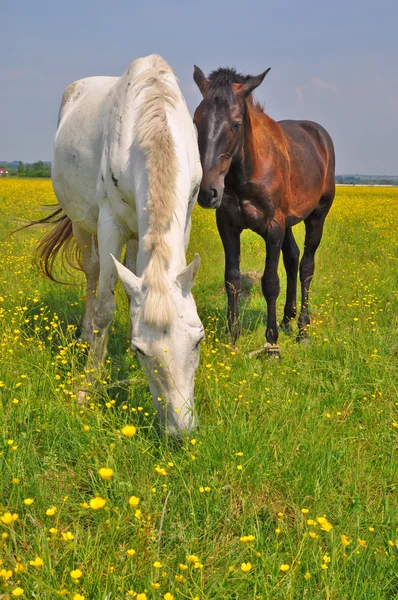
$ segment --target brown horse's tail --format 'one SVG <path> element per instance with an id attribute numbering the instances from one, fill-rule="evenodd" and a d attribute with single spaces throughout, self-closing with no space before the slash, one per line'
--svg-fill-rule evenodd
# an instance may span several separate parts
<path id="1" fill-rule="evenodd" d="M 81 255 L 73 235 L 73 231 L 72 222 L 59 206 L 54 212 L 40 220 L 32 221 L 23 227 L 17 230 L 18 231 L 37 225 L 51 225 L 50 229 L 40 240 L 36 249 L 34 261 L 46 277 L 55 282 L 64 283 L 56 279 L 53 275 L 55 258 L 60 254 L 64 268 L 68 273 L 68 266 L 74 269 L 81 270 Z"/>

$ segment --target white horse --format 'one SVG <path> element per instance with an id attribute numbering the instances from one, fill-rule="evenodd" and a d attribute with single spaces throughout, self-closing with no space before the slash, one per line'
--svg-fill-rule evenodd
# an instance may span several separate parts
<path id="1" fill-rule="evenodd" d="M 39 252 L 42 267 L 49 276 L 56 253 L 73 237 L 82 255 L 81 265 L 87 280 L 87 297 L 82 336 L 90 343 L 89 364 L 96 369 L 106 356 L 107 332 L 115 311 L 114 289 L 118 273 L 130 301 L 132 348 L 137 351 L 141 365 L 145 369 L 156 408 L 169 433 L 174 434 L 196 427 L 194 407 L 194 376 L 199 360 L 199 348 L 204 332 L 191 291 L 200 263 L 198 254 L 187 267 L 185 254 L 190 232 L 190 215 L 196 201 L 202 174 L 194 127 L 173 71 L 160 56 L 153 55 L 133 61 L 121 77 L 90 77 L 71 84 L 65 91 L 61 105 L 52 166 L 53 186 L 60 206 L 53 227 L 41 242 Z M 118 261 L 125 243 L 127 247 L 125 267 Z"/>

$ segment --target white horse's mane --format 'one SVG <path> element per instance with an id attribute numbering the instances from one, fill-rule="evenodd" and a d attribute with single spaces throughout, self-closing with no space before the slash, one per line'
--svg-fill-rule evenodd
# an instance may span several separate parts
<path id="1" fill-rule="evenodd" d="M 143 274 L 143 280 L 147 290 L 143 313 L 144 320 L 151 325 L 159 327 L 168 327 L 176 318 L 176 310 L 171 298 L 166 276 L 168 266 L 171 256 L 171 251 L 165 240 L 164 235 L 171 221 L 176 205 L 176 183 L 178 167 L 175 145 L 168 125 L 166 107 L 174 108 L 178 99 L 177 93 L 170 84 L 176 81 L 172 69 L 160 56 L 154 56 L 154 63 L 152 68 L 144 70 L 135 81 L 137 101 L 141 103 L 138 120 L 136 124 L 136 138 L 139 146 L 145 154 L 148 184 L 147 208 L 150 214 L 149 227 L 144 239 L 145 248 L 151 255 L 149 262 Z"/>

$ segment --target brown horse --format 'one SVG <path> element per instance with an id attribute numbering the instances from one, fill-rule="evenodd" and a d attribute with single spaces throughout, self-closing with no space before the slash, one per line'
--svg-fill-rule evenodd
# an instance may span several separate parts
<path id="1" fill-rule="evenodd" d="M 300 340 L 306 339 L 310 320 L 308 314 L 308 297 L 310 284 L 314 271 L 314 256 L 321 240 L 324 222 L 333 201 L 335 192 L 334 172 L 335 164 L 333 143 L 327 131 L 315 122 L 287 120 L 276 122 L 266 115 L 260 105 L 254 102 L 251 93 L 263 80 L 269 69 L 257 76 L 244 76 L 231 69 L 217 69 L 207 79 L 201 69 L 195 66 L 194 79 L 204 97 L 195 112 L 194 121 L 196 125 L 203 172 L 198 201 L 203 208 L 216 208 L 216 218 L 225 253 L 225 284 L 228 297 L 228 327 L 235 342 L 239 334 L 238 303 L 241 286 L 240 261 L 240 235 L 243 229 L 251 229 L 264 238 L 266 245 L 265 270 L 262 279 L 262 290 L 267 303 L 266 347 L 270 355 L 280 355 L 277 345 L 276 301 L 280 291 L 278 265 L 281 248 L 287 276 L 287 295 L 281 327 L 290 332 L 290 323 L 296 315 L 296 295 L 299 253 L 292 231 L 294 225 L 304 220 L 306 231 L 304 252 L 300 265 L 300 277 L 302 292 L 301 310 L 298 321 Z"/>

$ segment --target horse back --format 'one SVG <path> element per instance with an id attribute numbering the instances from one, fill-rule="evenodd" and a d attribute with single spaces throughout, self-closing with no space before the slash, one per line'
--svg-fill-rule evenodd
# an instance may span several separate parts
<path id="1" fill-rule="evenodd" d="M 316 122 L 304 120 L 284 120 L 278 122 L 285 134 L 291 166 L 293 173 L 293 183 L 301 180 L 307 187 L 314 188 L 322 187 L 321 194 L 331 193 L 334 191 L 335 159 L 334 148 L 332 140 L 326 129 Z M 296 178 L 298 173 L 301 178 Z"/>

